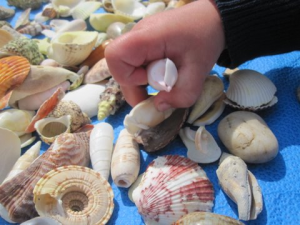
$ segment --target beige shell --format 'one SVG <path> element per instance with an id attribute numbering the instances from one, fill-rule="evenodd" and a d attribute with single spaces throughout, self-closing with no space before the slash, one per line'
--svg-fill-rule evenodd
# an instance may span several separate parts
<path id="1" fill-rule="evenodd" d="M 54 9 L 58 12 L 61 17 L 67 17 L 71 15 L 72 9 L 73 9 L 79 4 L 82 2 L 84 2 L 84 0 L 71 0 L 73 1 L 67 0 L 52 0 L 52 5 Z"/>
<path id="2" fill-rule="evenodd" d="M 241 111 L 237 111 L 228 115 L 219 122 L 218 129 L 218 134 L 222 142 L 231 153 L 242 158 L 245 162 L 252 163 L 262 163 L 267 162 L 271 160 L 276 157 L 279 148 L 277 139 L 273 133 L 264 121 L 260 116 L 252 112 Z"/>
<path id="3" fill-rule="evenodd" d="M 69 165 L 71 166 L 60 167 L 45 174 L 38 182 L 33 190 L 35 207 L 40 216 L 46 216 L 57 220 L 65 225 L 74 225 L 91 224 L 95 225 L 106 224 L 111 217 L 114 207 L 113 199 L 114 195 L 109 183 L 98 173 L 86 167 Z"/>
<path id="4" fill-rule="evenodd" d="M 114 11 L 114 13 L 117 14 L 123 15 L 132 19 L 135 20 L 141 19 L 145 15 L 146 11 L 146 7 L 140 2 L 135 0 L 126 0 L 128 1 L 120 0 L 113 0 L 111 1 Z"/>
<path id="5" fill-rule="evenodd" d="M 225 101 L 225 103 L 235 107 L 243 109 L 256 110 L 272 106 L 277 102 L 277 98 L 274 99 L 276 91 L 277 91 L 276 87 L 270 79 L 262 74 L 256 71 L 243 69 L 244 70 L 238 70 L 230 76 L 230 81 L 229 86 L 226 93 L 226 96 L 229 101 Z"/>
<path id="6" fill-rule="evenodd" d="M 224 85 L 221 79 L 216 76 L 208 76 L 205 81 L 203 87 L 202 93 L 198 99 L 193 107 L 187 122 L 192 124 L 194 121 L 207 111 L 212 104 L 219 98 L 220 98 L 223 93 L 224 89 Z"/>
<path id="7" fill-rule="evenodd" d="M 74 19 L 80 19 L 85 20 L 93 13 L 101 7 L 102 3 L 97 1 L 85 1 L 87 2 L 82 2 L 77 5 L 72 11 L 71 14 Z"/>
<path id="8" fill-rule="evenodd" d="M 174 110 L 175 109 L 170 109 L 166 111 L 162 112 L 158 111 L 154 105 L 154 97 L 149 97 L 149 98 L 143 101 L 134 107 L 130 112 L 130 113 L 125 116 L 124 123 L 125 128 L 133 135 L 135 135 L 141 131 L 142 129 L 146 130 L 150 128 L 150 127 L 154 127 L 170 116 Z"/>
<path id="9" fill-rule="evenodd" d="M 213 213 L 207 212 L 192 212 L 194 213 L 190 213 L 184 216 L 174 223 L 174 225 L 243 225 L 243 223 L 230 217 Z"/>
<path id="10" fill-rule="evenodd" d="M 96 83 L 105 79 L 112 76 L 110 72 L 105 58 L 104 58 L 100 60 L 88 71 L 89 72 L 85 75 L 83 83 L 87 84 L 88 83 Z"/>
<path id="11" fill-rule="evenodd" d="M 40 120 L 36 122 L 34 126 L 37 132 L 40 136 L 40 137 L 45 143 L 50 144 L 55 141 L 58 135 L 59 135 L 63 133 L 69 133 L 71 132 L 71 128 L 72 118 L 70 115 L 65 115 L 63 116 L 58 118 L 52 117 L 45 118 Z"/>
<path id="12" fill-rule="evenodd" d="M 257 219 L 257 216 L 262 212 L 263 208 L 263 199 L 261 189 L 255 177 L 252 172 L 248 170 L 248 177 L 251 190 L 252 194 L 252 203 L 251 208 L 250 219 L 253 220 Z"/>
<path id="13" fill-rule="evenodd" d="M 0 48 L 1 48 L 5 45 L 10 41 L 14 39 L 12 35 L 7 31 L 2 29 L 0 29 Z"/>
<path id="14" fill-rule="evenodd" d="M 63 33 L 52 39 L 50 48 L 48 50 L 48 57 L 55 60 L 60 64 L 64 66 L 75 66 L 81 63 L 89 56 L 93 49 L 95 45 L 98 36 L 98 32 L 80 31 L 76 31 L 72 32 L 67 32 Z"/>

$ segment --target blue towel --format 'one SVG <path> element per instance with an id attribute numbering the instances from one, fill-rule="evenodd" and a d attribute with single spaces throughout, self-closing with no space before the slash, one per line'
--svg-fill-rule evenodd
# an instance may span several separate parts
<path id="1" fill-rule="evenodd" d="M 245 222 L 245 224 L 254 225 L 263 225 L 300 224 L 300 179 L 300 151 L 300 140 L 299 136 L 300 118 L 300 104 L 297 99 L 296 94 L 296 90 L 300 82 L 300 52 L 295 52 L 274 56 L 262 57 L 248 62 L 238 67 L 241 69 L 252 69 L 262 73 L 273 81 L 277 88 L 278 103 L 274 106 L 258 113 L 265 121 L 278 139 L 279 145 L 279 153 L 276 158 L 267 163 L 254 165 L 255 164 L 248 164 L 248 169 L 254 174 L 257 179 L 262 191 L 264 204 L 263 210 L 256 220 Z M 117 188 L 110 178 L 110 182 L 115 196 L 114 201 L 115 207 L 111 218 L 108 224 L 133 225 L 145 224 L 144 223 L 135 206 L 128 198 L 128 188 Z M 238 219 L 238 213 L 236 204 L 228 198 L 224 192 L 220 189 L 216 173 L 218 166 L 218 162 L 206 165 L 199 165 L 204 169 L 212 183 L 215 191 L 215 198 L 213 212 Z M 158 156 L 172 154 L 178 154 L 186 157 L 187 150 L 178 136 L 168 146 L 156 153 L 148 154 L 141 147 L 141 166 L 140 173 L 144 172 L 148 164 Z M 131 111 L 131 106 L 125 105 L 115 115 L 111 116 L 104 120 L 112 125 L 114 129 L 114 143 L 115 143 L 120 131 L 124 128 L 123 123 L 124 116 Z M 221 142 L 217 134 L 217 127 L 221 119 L 235 110 L 227 107 L 218 120 L 205 128 L 212 134 L 223 151 L 227 152 L 226 148 Z M 221 75 L 226 68 L 215 66 L 211 73 L 216 74 L 224 81 L 226 88 L 229 82 Z M 6 20 L 14 25 L 22 10 L 16 10 L 16 14 L 13 18 Z M 33 10 L 30 15 L 31 21 L 41 9 L 37 10 Z M 0 6 L 7 6 L 7 1 L 1 1 Z M 50 146 L 43 144 L 42 149 L 43 152 Z M 0 217 L 0 224 L 10 224 L 1 219 Z M 99 123 L 96 118 L 92 118 L 94 124 Z M 103 13 L 103 9 L 98 11 Z"/>

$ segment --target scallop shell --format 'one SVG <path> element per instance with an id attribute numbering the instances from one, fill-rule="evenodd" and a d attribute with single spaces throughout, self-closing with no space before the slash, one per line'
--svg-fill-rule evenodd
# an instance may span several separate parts
<path id="1" fill-rule="evenodd" d="M 5 45 L 10 41 L 13 40 L 13 37 L 8 31 L 0 29 L 0 48 L 1 48 Z"/>
<path id="2" fill-rule="evenodd" d="M 135 20 L 131 18 L 129 18 L 123 15 L 119 15 L 110 13 L 101 13 L 99 14 L 92 14 L 89 19 L 89 21 L 91 25 L 94 29 L 98 31 L 105 32 L 110 24 L 114 23 L 115 22 L 122 22 L 126 24 L 127 23 L 132 22 Z"/>
<path id="3" fill-rule="evenodd" d="M 96 83 L 105 79 L 112 76 L 110 72 L 105 58 L 104 58 L 100 60 L 88 71 L 89 72 L 85 75 L 83 83 L 87 84 L 88 83 Z"/>
<path id="4" fill-rule="evenodd" d="M 89 133 L 75 133 L 73 134 L 67 133 L 59 136 L 46 152 L 35 160 L 28 168 L 0 186 L 0 203 L 7 209 L 11 220 L 20 223 L 32 218 L 38 216 L 33 200 L 33 190 L 36 184 L 40 179 L 44 175 L 51 170 L 63 166 L 71 165 L 88 166 L 89 162 Z"/>
<path id="5" fill-rule="evenodd" d="M 32 9 L 36 9 L 40 8 L 43 2 L 43 0 L 7 0 L 8 5 L 13 6 L 20 7 L 18 8 L 26 9 L 30 8 Z"/>
<path id="6" fill-rule="evenodd" d="M 61 34 L 57 37 L 52 40 L 50 48 L 48 50 L 48 57 L 55 60 L 60 64 L 66 66 L 75 66 L 81 63 L 89 56 L 93 49 L 97 40 L 98 32 L 78 31 L 76 32 L 66 32 Z"/>
<path id="7" fill-rule="evenodd" d="M 230 76 L 230 81 L 229 86 L 226 93 L 226 96 L 229 101 L 225 101 L 225 103 L 230 105 L 230 106 L 234 105 L 238 108 L 252 110 L 256 110 L 274 105 L 277 101 L 277 99 L 274 95 L 277 91 L 276 87 L 270 79 L 262 74 L 256 71 L 252 70 L 238 70 Z M 274 96 L 276 98 L 274 101 Z"/>
<path id="8" fill-rule="evenodd" d="M 155 89 L 161 91 L 161 90 L 169 92 L 171 91 L 177 80 L 178 76 L 178 72 L 176 66 L 173 61 L 167 58 L 167 59 L 158 60 L 154 61 L 147 66 L 147 71 L 148 81 L 149 85 L 153 87 Z"/>
<path id="9" fill-rule="evenodd" d="M 21 149 L 20 145 L 21 145 L 19 137 L 13 132 L 4 128 L 0 128 L 0 144 L 1 142 L 0 149 L 0 155 L 1 153 L 0 161 L 0 183 L 2 183 L 5 178 L 8 174 L 20 156 L 21 154 Z"/>
<path id="10" fill-rule="evenodd" d="M 22 84 L 27 76 L 28 76 L 30 69 L 30 64 L 26 58 L 18 56 L 9 56 L 11 57 L 7 57 L 0 59 L 0 99 L 6 95 L 10 91 Z"/>
<path id="11" fill-rule="evenodd" d="M 63 116 L 58 118 L 50 117 L 42 119 L 36 122 L 34 126 L 41 139 L 46 143 L 49 144 L 53 142 L 57 137 L 58 136 L 63 133 L 70 133 L 71 131 L 71 127 L 72 117 L 69 115 L 65 115 Z"/>
<path id="12" fill-rule="evenodd" d="M 243 225 L 243 223 L 230 217 L 213 213 L 207 212 L 192 212 L 194 213 L 190 213 L 184 216 L 174 223 L 174 225 L 199 225 L 203 224 L 208 225 Z"/>
<path id="13" fill-rule="evenodd" d="M 10 8 L 5 8 L 7 7 L 0 6 L 0 20 L 4 20 L 9 18 L 15 15 L 15 10 Z"/>
<path id="14" fill-rule="evenodd" d="M 181 217 L 186 214 L 197 211 L 205 211 L 210 212 L 213 206 L 214 194 L 213 187 L 202 168 L 196 163 L 184 157 L 176 155 L 168 155 L 166 156 L 159 157 L 150 163 L 137 189 L 134 190 L 133 195 L 133 199 L 141 215 L 143 216 L 145 223 L 154 224 L 169 225 L 176 221 Z"/>
<path id="15" fill-rule="evenodd" d="M 140 19 L 144 16 L 146 12 L 146 8 L 142 3 L 137 0 L 126 0 L 128 1 L 120 0 L 112 0 L 111 2 L 114 9 L 114 13 L 116 14 L 123 15 L 134 20 L 136 20 Z"/>
<path id="16" fill-rule="evenodd" d="M 110 185 L 100 174 L 86 167 L 74 166 L 73 165 L 58 168 L 49 172 L 40 179 L 33 190 L 35 206 L 39 214 L 40 215 L 50 217 L 66 225 L 72 225 L 93 224 L 98 225 L 107 223 L 111 217 L 114 207 L 113 199 L 114 195 Z"/>
<path id="17" fill-rule="evenodd" d="M 89 1 L 85 2 L 82 2 L 77 5 L 72 11 L 71 14 L 74 19 L 80 19 L 85 20 L 90 17 L 89 16 L 100 8 L 102 4 L 101 2 L 93 1 Z"/>

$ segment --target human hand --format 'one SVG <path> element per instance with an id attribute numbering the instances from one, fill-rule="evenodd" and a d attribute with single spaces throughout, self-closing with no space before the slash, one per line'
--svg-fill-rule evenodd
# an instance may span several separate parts
<path id="1" fill-rule="evenodd" d="M 223 50 L 225 45 L 225 39 L 221 19 L 217 8 L 213 0 L 202 0 L 191 3 L 179 8 L 163 12 L 146 18 L 142 20 L 129 32 L 121 36 L 108 45 L 105 51 L 105 55 L 110 71 L 115 79 L 119 84 L 127 102 L 132 106 L 147 98 L 147 93 L 145 87 L 147 84 L 147 76 L 145 66 L 155 60 L 166 58 L 171 59 L 175 64 L 179 73 L 177 82 L 170 92 L 160 91 L 154 101 L 156 108 L 160 111 L 164 111 L 170 108 L 185 108 L 193 105 L 201 93 L 204 81 Z"/>

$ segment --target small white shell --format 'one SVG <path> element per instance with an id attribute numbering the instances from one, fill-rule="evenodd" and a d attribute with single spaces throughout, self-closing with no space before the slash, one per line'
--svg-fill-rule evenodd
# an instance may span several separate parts
<path id="1" fill-rule="evenodd" d="M 256 71 L 252 70 L 238 70 L 230 76 L 230 83 L 228 89 L 226 93 L 226 97 L 234 104 L 240 106 L 240 108 L 254 110 L 261 108 L 259 107 L 270 103 L 274 98 L 274 96 L 277 90 L 276 87 L 270 79 L 262 74 Z"/>
<path id="2" fill-rule="evenodd" d="M 137 0 L 126 0 L 128 1 L 120 0 L 112 0 L 111 2 L 114 9 L 114 13 L 126 16 L 135 20 L 141 19 L 145 14 L 146 10 L 146 7 L 141 3 Z"/>
<path id="3" fill-rule="evenodd" d="M 144 17 L 145 17 L 156 14 L 157 13 L 161 12 L 165 10 L 166 6 L 164 2 L 155 2 L 151 3 L 147 6 L 146 11 Z"/>
<path id="4" fill-rule="evenodd" d="M 147 70 L 148 82 L 154 89 L 159 90 L 170 92 L 172 88 L 175 84 L 177 80 L 178 76 L 178 72 L 176 66 L 173 61 L 169 60 L 171 59 L 165 58 L 167 59 L 158 60 L 154 61 L 148 65 Z"/>
<path id="5" fill-rule="evenodd" d="M 72 17 L 75 19 L 80 19 L 84 20 L 86 19 L 93 13 L 100 8 L 102 4 L 101 2 L 93 1 L 85 1 L 87 2 L 82 2 L 77 5 L 71 12 Z"/>

